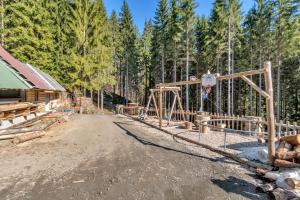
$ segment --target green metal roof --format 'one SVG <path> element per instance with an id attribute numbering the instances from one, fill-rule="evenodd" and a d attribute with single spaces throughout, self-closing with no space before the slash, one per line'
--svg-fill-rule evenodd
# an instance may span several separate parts
<path id="1" fill-rule="evenodd" d="M 25 80 L 15 71 L 5 62 L 2 60 L 0 60 L 0 89 L 30 89 L 33 87 Z"/>

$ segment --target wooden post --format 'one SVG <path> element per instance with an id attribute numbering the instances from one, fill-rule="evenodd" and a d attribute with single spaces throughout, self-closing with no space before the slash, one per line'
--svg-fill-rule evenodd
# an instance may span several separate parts
<path id="1" fill-rule="evenodd" d="M 295 121 L 293 124 L 293 135 L 297 135 L 297 128 L 296 130 L 297 123 Z"/>
<path id="2" fill-rule="evenodd" d="M 159 118 L 159 113 L 157 105 L 156 100 L 155 94 L 153 92 L 152 97 L 154 104 L 157 117 Z"/>
<path id="3" fill-rule="evenodd" d="M 265 62 L 264 67 L 265 73 L 264 71 L 265 79 L 265 84 L 266 92 L 268 93 L 269 97 L 270 98 L 266 98 L 267 122 L 268 124 L 268 159 L 270 164 L 272 164 L 274 163 L 275 151 L 275 126 L 274 109 L 273 92 L 272 75 L 271 66 L 271 62 L 269 61 L 267 62 Z"/>
<path id="4" fill-rule="evenodd" d="M 162 128 L 162 113 L 163 115 L 162 108 L 162 100 L 163 102 L 162 95 L 162 89 L 160 86 L 159 91 L 159 127 Z"/>
<path id="5" fill-rule="evenodd" d="M 168 126 L 172 117 L 173 112 L 176 102 L 176 96 L 175 95 L 176 95 L 173 91 L 174 95 L 174 97 L 171 109 L 169 116 L 170 114 L 168 121 Z"/>
<path id="6" fill-rule="evenodd" d="M 182 105 L 179 95 L 178 91 L 176 91 L 176 95 L 178 102 L 179 106 L 183 121 L 185 121 L 186 120 L 184 111 Z"/>
<path id="7" fill-rule="evenodd" d="M 202 84 L 200 86 L 200 112 L 203 112 L 203 99 L 202 92 L 203 94 Z"/>
<path id="8" fill-rule="evenodd" d="M 282 126 L 283 122 L 281 119 L 279 124 L 278 131 L 278 139 L 280 139 L 282 134 Z"/>

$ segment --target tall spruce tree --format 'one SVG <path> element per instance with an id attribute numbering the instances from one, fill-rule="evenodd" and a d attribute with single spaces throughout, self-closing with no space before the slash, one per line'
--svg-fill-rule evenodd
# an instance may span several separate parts
<path id="1" fill-rule="evenodd" d="M 2 33 L 4 37 L 3 42 L 8 50 L 16 57 L 24 63 L 30 63 L 54 75 L 55 75 L 53 68 L 53 57 L 54 47 L 53 32 L 51 29 L 53 22 L 50 14 L 54 3 L 40 0 L 33 1 L 29 0 L 27 1 L 7 1 L 5 5 L 4 12 L 5 17 L 3 21 L 5 28 Z"/>
<path id="2" fill-rule="evenodd" d="M 168 25 L 168 18 L 169 12 L 168 14 L 167 0 L 159 0 L 158 5 L 156 9 L 154 20 L 154 31 L 156 36 L 159 53 L 160 57 L 161 69 L 161 80 L 160 80 L 163 84 L 165 81 L 165 77 L 166 71 L 165 69 L 166 53 Z"/>
<path id="3" fill-rule="evenodd" d="M 292 0 L 276 0 L 275 3 L 275 9 L 274 9 L 276 13 L 275 18 L 276 25 L 275 26 L 276 33 L 275 34 L 276 45 L 275 54 L 275 65 L 277 68 L 277 78 L 276 107 L 276 112 L 278 122 L 281 117 L 281 87 L 282 89 L 281 82 L 281 70 L 282 64 L 284 60 L 288 55 L 288 50 L 291 46 L 293 35 L 295 31 L 295 22 L 296 24 L 295 15 L 297 13 L 298 5 Z"/>
<path id="4" fill-rule="evenodd" d="M 147 98 L 149 94 L 150 85 L 151 73 L 151 62 L 152 54 L 151 50 L 152 44 L 151 46 L 153 34 L 153 26 L 151 21 L 146 21 L 145 24 L 143 33 L 138 43 L 138 56 L 139 76 L 139 82 L 138 91 L 141 95 L 139 98 L 140 102 L 146 103 Z"/>
<path id="5" fill-rule="evenodd" d="M 225 72 L 225 70 L 223 66 L 223 60 L 222 56 L 226 51 L 225 46 L 226 48 L 226 35 L 227 25 L 226 27 L 227 22 L 225 6 L 225 2 L 222 0 L 216 0 L 213 7 L 209 21 L 209 35 L 208 39 L 209 47 L 209 54 L 211 58 L 215 60 L 214 64 L 214 68 L 216 72 L 221 74 Z M 220 101 L 224 98 L 221 98 L 222 92 L 222 82 L 217 81 L 216 90 L 216 102 L 217 112 L 221 112 L 222 108 L 222 101 Z"/>
<path id="6" fill-rule="evenodd" d="M 130 90 L 132 86 L 131 81 L 135 81 L 131 77 L 135 76 L 134 71 L 136 71 L 137 66 L 136 65 L 136 53 L 135 49 L 136 41 L 137 36 L 136 29 L 134 26 L 131 11 L 130 13 L 129 7 L 126 1 L 124 0 L 121 10 L 120 15 L 120 20 L 119 18 L 120 24 L 121 43 L 122 47 L 122 64 L 125 68 L 124 79 L 124 92 L 123 92 L 127 102 L 130 97 L 129 96 Z"/>
<path id="7" fill-rule="evenodd" d="M 122 95 L 122 90 L 123 86 L 122 82 L 122 72 L 121 57 L 122 59 L 121 50 L 122 49 L 121 42 L 121 37 L 119 23 L 117 14 L 115 10 L 114 9 L 110 17 L 110 24 L 111 40 L 111 44 L 113 55 L 113 64 L 116 68 L 116 72 L 115 76 L 117 81 L 117 83 L 114 89 L 115 93 L 119 93 L 119 95 Z"/>
<path id="8" fill-rule="evenodd" d="M 209 34 L 208 36 L 209 31 L 208 20 L 205 16 L 197 17 L 197 21 L 195 31 L 195 36 L 196 56 L 196 60 L 197 64 L 196 69 L 196 73 L 197 77 L 201 77 L 203 73 L 204 74 L 207 73 L 207 70 L 212 70 L 208 67 L 212 65 L 212 61 L 210 57 L 209 58 L 208 44 L 208 40 Z M 200 111 L 203 111 L 202 98 L 201 99 L 202 94 L 201 90 L 203 86 L 200 86 L 200 95 L 199 92 L 199 87 L 197 87 L 197 92 L 196 90 L 197 95 L 196 102 L 196 109 L 199 110 L 199 103 L 201 103 Z"/>
<path id="9" fill-rule="evenodd" d="M 196 20 L 195 15 L 195 9 L 196 5 L 194 0 L 183 0 L 181 4 L 182 13 L 181 15 L 183 27 L 183 38 L 182 38 L 185 44 L 185 53 L 186 57 L 185 64 L 185 80 L 187 81 L 189 80 L 190 66 L 190 57 L 193 56 L 194 40 L 194 29 Z M 189 97 L 189 85 L 186 85 L 185 98 L 185 108 L 188 112 L 190 104 Z"/>
<path id="10" fill-rule="evenodd" d="M 179 53 L 180 45 L 180 41 L 182 37 L 182 26 L 180 12 L 179 1 L 177 0 L 171 0 L 169 23 L 168 24 L 169 28 L 167 29 L 168 31 L 168 41 L 170 41 L 169 45 L 167 47 L 168 52 L 171 54 L 170 56 L 173 63 L 173 70 L 172 74 L 173 74 L 172 78 L 173 82 L 177 82 L 177 64 Z"/>

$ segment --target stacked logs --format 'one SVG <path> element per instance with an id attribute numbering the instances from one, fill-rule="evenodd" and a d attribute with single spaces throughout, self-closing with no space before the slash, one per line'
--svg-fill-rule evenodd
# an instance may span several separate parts
<path id="1" fill-rule="evenodd" d="M 300 167 L 300 134 L 296 135 L 285 136 L 280 139 L 280 142 L 278 147 L 276 151 L 275 158 L 276 158 L 274 164 L 276 167 L 283 168 L 289 168 Z"/>

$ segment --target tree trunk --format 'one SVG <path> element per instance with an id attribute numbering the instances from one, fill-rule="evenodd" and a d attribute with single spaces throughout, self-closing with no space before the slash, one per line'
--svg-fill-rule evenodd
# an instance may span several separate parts
<path id="1" fill-rule="evenodd" d="M 281 74 L 280 70 L 281 66 L 281 62 L 279 59 L 278 63 L 277 76 L 277 87 L 276 102 L 277 100 L 276 109 L 276 117 L 277 121 L 280 121 L 280 96 L 281 80 L 281 76 L 280 78 Z"/>
<path id="2" fill-rule="evenodd" d="M 231 64 L 231 32 L 230 28 L 231 24 L 230 14 L 229 12 L 228 25 L 228 74 L 231 74 L 231 66 L 230 68 Z M 231 115 L 231 79 L 228 79 L 228 92 L 227 105 L 228 103 L 227 107 L 227 111 L 229 116 Z M 230 13 L 230 9 L 229 7 L 229 11 Z M 230 2 L 229 5 L 230 7 Z"/>
<path id="3" fill-rule="evenodd" d="M 104 94 L 103 87 L 101 87 L 101 110 L 103 113 L 104 105 Z"/>
<path id="4" fill-rule="evenodd" d="M 262 116 L 262 97 L 260 93 L 259 94 L 258 110 L 258 116 Z M 261 50 L 262 51 L 261 43 L 260 41 L 259 50 L 259 69 L 262 69 L 262 54 Z M 259 74 L 259 87 L 262 88 L 262 74 Z"/>
<path id="5" fill-rule="evenodd" d="M 253 90 L 251 86 L 250 89 L 250 115 L 253 116 Z M 253 54 L 252 43 L 252 39 L 250 42 L 250 48 L 251 46 L 250 51 L 250 62 L 251 70 L 253 70 Z M 253 77 L 252 74 L 250 78 L 251 80 L 252 81 L 253 81 Z"/>
<path id="6" fill-rule="evenodd" d="M 97 106 L 99 110 L 100 108 L 100 85 L 99 87 L 97 97 Z"/>
<path id="7" fill-rule="evenodd" d="M 1 14 L 1 31 L 2 29 L 1 34 L 1 45 L 4 46 L 4 33 L 3 35 L 4 27 L 4 11 L 5 13 L 4 6 L 4 0 L 1 0 L 1 11 L 2 9 Z"/>
<path id="8" fill-rule="evenodd" d="M 128 100 L 129 88 L 129 84 L 128 86 L 129 80 L 128 82 L 129 77 L 128 74 L 129 76 L 129 71 L 128 67 L 129 69 L 128 63 L 128 59 L 126 54 L 126 69 L 125 84 L 125 105 L 129 104 L 128 103 L 129 98 Z"/>
<path id="9" fill-rule="evenodd" d="M 188 31 L 187 29 L 186 36 L 187 34 L 186 39 L 186 52 L 187 50 L 186 55 L 186 81 L 190 80 L 189 79 L 189 42 Z M 186 111 L 190 110 L 189 109 L 189 86 L 187 83 L 186 88 Z M 188 28 L 188 23 L 187 26 Z"/>

